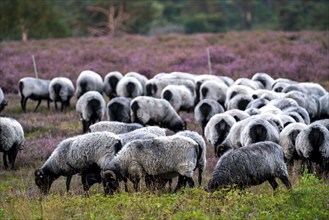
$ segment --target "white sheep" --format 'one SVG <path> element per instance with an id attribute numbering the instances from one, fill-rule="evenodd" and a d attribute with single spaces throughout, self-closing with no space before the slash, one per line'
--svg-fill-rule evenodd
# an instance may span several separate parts
<path id="1" fill-rule="evenodd" d="M 5 98 L 4 94 L 0 86 L 0 112 L 3 110 L 8 103 Z"/>
<path id="2" fill-rule="evenodd" d="M 104 85 L 103 84 L 103 80 L 101 76 L 97 73 L 93 71 L 89 70 L 84 70 L 86 71 L 82 71 L 79 75 L 76 82 L 76 98 L 78 99 L 85 93 L 89 91 L 96 91 L 100 93 L 101 94 L 103 93 L 103 89 Z"/>
<path id="3" fill-rule="evenodd" d="M 108 102 L 107 107 L 107 117 L 109 121 L 117 121 L 122 122 L 129 123 L 131 122 L 130 115 L 130 104 L 132 99 L 131 98 L 123 97 L 114 97 Z"/>
<path id="4" fill-rule="evenodd" d="M 144 93 L 144 89 L 141 83 L 137 78 L 130 76 L 125 76 L 121 78 L 121 79 L 118 83 L 116 88 L 116 92 L 118 96 L 124 97 L 128 97 L 132 98 L 143 95 Z"/>
<path id="5" fill-rule="evenodd" d="M 193 110 L 195 98 L 194 97 L 194 92 L 189 90 L 186 86 L 182 85 L 167 85 L 162 91 L 161 97 L 162 99 L 166 99 L 173 107 L 177 112 L 181 111 L 185 111 L 189 112 Z"/>
<path id="6" fill-rule="evenodd" d="M 89 128 L 91 132 L 95 132 L 106 131 L 111 132 L 116 134 L 120 134 L 130 132 L 134 130 L 139 129 L 143 127 L 141 124 L 135 123 L 128 123 L 112 121 L 100 121 L 90 126 Z"/>
<path id="7" fill-rule="evenodd" d="M 250 116 L 247 112 L 237 109 L 233 109 L 225 111 L 225 113 L 232 116 L 237 122 L 245 119 L 249 117 Z"/>
<path id="8" fill-rule="evenodd" d="M 61 110 L 62 112 L 66 106 L 67 108 L 70 104 L 70 100 L 71 98 L 74 94 L 74 86 L 72 82 L 69 78 L 63 77 L 56 77 L 51 80 L 49 87 L 49 93 L 50 99 L 55 103 L 55 107 L 57 111 L 57 102 L 61 102 Z"/>
<path id="9" fill-rule="evenodd" d="M 129 77 L 127 76 L 132 77 L 133 77 L 137 79 L 141 84 L 143 89 L 143 94 L 145 94 L 146 82 L 147 84 L 148 79 L 147 77 L 140 73 L 136 72 L 129 72 L 127 73 L 123 76 Z"/>
<path id="10" fill-rule="evenodd" d="M 140 179 L 146 176 L 151 176 L 156 178 L 171 179 L 179 175 L 185 178 L 185 181 L 188 182 L 189 186 L 194 186 L 193 176 L 193 172 L 197 166 L 198 150 L 199 148 L 197 143 L 190 138 L 175 136 L 158 137 L 153 139 L 140 140 L 134 141 L 126 145 L 113 159 L 113 160 L 104 167 L 101 173 L 104 182 L 108 183 L 112 183 L 112 185 L 118 185 L 118 181 L 128 177 L 134 184 L 134 188 L 137 192 Z M 184 184 L 176 186 L 176 191 Z"/>
<path id="11" fill-rule="evenodd" d="M 234 85 L 241 85 L 246 86 L 254 90 L 260 89 L 264 89 L 264 85 L 259 81 L 255 81 L 248 78 L 242 77 L 243 78 L 238 78 L 234 83 Z"/>
<path id="12" fill-rule="evenodd" d="M 238 149 L 230 150 L 219 159 L 213 172 L 210 180 L 208 184 L 208 190 L 212 191 L 212 192 L 224 187 L 233 187 L 244 188 L 255 185 L 258 185 L 266 181 L 269 181 L 274 191 L 278 186 L 278 184 L 274 178 L 279 178 L 289 190 L 291 188 L 291 184 L 288 178 L 288 173 L 286 165 L 284 162 L 284 155 L 281 146 L 275 143 L 269 141 L 252 144 Z"/>
<path id="13" fill-rule="evenodd" d="M 203 99 L 195 106 L 194 111 L 194 116 L 197 123 L 198 121 L 198 123 L 202 130 L 202 134 L 204 134 L 205 128 L 207 124 L 211 117 L 215 115 L 216 114 L 225 112 L 224 111 L 224 109 L 221 104 L 220 104 L 216 101 L 212 99 Z"/>
<path id="14" fill-rule="evenodd" d="M 26 104 L 28 99 L 34 100 L 38 102 L 34 110 L 35 111 L 36 111 L 41 103 L 42 100 L 47 100 L 48 108 L 49 110 L 49 102 L 51 101 L 49 95 L 49 88 L 50 80 L 41 79 L 30 77 L 25 77 L 19 80 L 19 91 L 21 98 L 21 106 L 23 111 L 26 112 Z"/>
<path id="15" fill-rule="evenodd" d="M 224 105 L 226 99 L 226 95 L 228 88 L 228 87 L 224 82 L 212 81 L 208 80 L 201 85 L 200 92 L 200 100 L 207 99 L 211 99 L 215 100 L 222 105 Z"/>
<path id="16" fill-rule="evenodd" d="M 84 93 L 78 100 L 76 104 L 76 110 L 79 115 L 80 115 L 82 122 L 83 128 L 83 132 L 87 132 L 89 128 L 89 126 L 97 122 L 102 120 L 106 110 L 106 105 L 105 101 L 103 97 L 99 92 L 95 91 L 89 91 L 85 93 Z"/>
<path id="17" fill-rule="evenodd" d="M 116 89 L 118 83 L 121 79 L 123 77 L 122 73 L 121 73 L 117 71 L 112 71 L 114 72 L 110 72 L 105 76 L 104 81 L 104 93 L 111 99 L 117 96 Z"/>
<path id="18" fill-rule="evenodd" d="M 186 124 L 170 104 L 167 100 L 150 97 L 145 96 L 141 96 L 133 99 L 131 102 L 130 110 L 131 114 L 131 118 L 132 122 L 139 123 L 143 125 L 159 125 L 162 127 L 168 128 L 176 132 L 185 129 Z"/>
<path id="19" fill-rule="evenodd" d="M 299 133 L 303 130 L 307 128 L 307 127 L 308 126 L 303 123 L 299 123 L 295 122 L 297 123 L 292 123 L 288 125 L 280 132 L 280 136 L 279 143 L 283 150 L 287 164 L 291 166 L 294 164 L 294 160 L 296 160 L 300 158 L 297 153 L 296 148 L 296 139 Z"/>
<path id="20" fill-rule="evenodd" d="M 87 192 L 92 184 L 101 180 L 100 175 L 100 171 L 109 163 L 122 147 L 120 139 L 117 135 L 109 132 L 96 132 L 77 136 L 63 140 L 52 153 L 51 155 L 41 167 L 35 170 L 35 182 L 42 193 L 46 194 L 48 193 L 53 182 L 62 175 L 67 177 L 66 188 L 68 191 L 71 178 L 74 174 L 80 173 L 84 190 Z M 96 181 L 89 177 L 90 175 L 96 177 Z"/>
<path id="21" fill-rule="evenodd" d="M 273 82 L 274 84 L 274 79 L 269 75 L 266 73 L 256 73 L 252 76 L 251 80 L 256 81 L 261 83 L 264 89 L 269 90 L 271 90 L 272 86 Z"/>
<path id="22" fill-rule="evenodd" d="M 14 166 L 16 158 L 18 151 L 22 149 L 25 140 L 24 136 L 24 132 L 22 127 L 20 123 L 16 120 L 12 118 L 4 117 L 0 117 L 0 152 L 3 152 L 3 157 L 4 165 L 5 169 L 8 169 L 8 164 L 7 159 L 8 159 L 11 166 L 11 169 L 14 169 Z"/>

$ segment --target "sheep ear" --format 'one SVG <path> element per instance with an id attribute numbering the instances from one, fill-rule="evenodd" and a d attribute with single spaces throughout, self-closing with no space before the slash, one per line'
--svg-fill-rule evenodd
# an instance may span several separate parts
<path id="1" fill-rule="evenodd" d="M 103 179 L 107 179 L 112 180 L 112 181 L 117 179 L 116 176 L 116 174 L 111 170 L 105 170 L 107 171 L 103 171 L 101 172 L 101 176 Z"/>

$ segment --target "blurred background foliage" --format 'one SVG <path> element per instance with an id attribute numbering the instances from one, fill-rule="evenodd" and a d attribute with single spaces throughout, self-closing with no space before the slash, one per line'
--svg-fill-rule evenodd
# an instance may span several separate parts
<path id="1" fill-rule="evenodd" d="M 10 40 L 71 37 L 82 36 L 97 36 L 124 33 L 150 35 L 174 32 L 190 34 L 204 32 L 223 32 L 235 30 L 283 30 L 287 31 L 310 30 L 328 30 L 329 24 L 329 0 L 0 0 L 0 40 Z"/>

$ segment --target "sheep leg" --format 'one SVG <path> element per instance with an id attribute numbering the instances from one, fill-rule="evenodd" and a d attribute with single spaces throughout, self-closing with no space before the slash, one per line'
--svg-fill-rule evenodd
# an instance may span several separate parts
<path id="1" fill-rule="evenodd" d="M 274 191 L 275 189 L 276 191 L 276 189 L 278 186 L 278 184 L 274 178 L 270 178 L 268 181 L 272 187 Z"/>
<path id="2" fill-rule="evenodd" d="M 182 185 L 183 187 L 186 183 L 185 178 L 186 177 L 179 175 L 177 185 L 174 191 L 174 193 L 175 193 L 182 188 Z"/>
<path id="3" fill-rule="evenodd" d="M 280 176 L 280 180 L 283 182 L 287 189 L 291 189 L 292 187 L 290 182 L 287 176 L 282 176 L 281 178 Z"/>
<path id="4" fill-rule="evenodd" d="M 3 158 L 5 170 L 9 169 L 8 168 L 7 156 L 7 152 L 3 152 Z"/>
<path id="5" fill-rule="evenodd" d="M 57 103 L 58 102 L 54 101 L 55 109 L 57 112 L 58 106 L 57 108 Z"/>
<path id="6" fill-rule="evenodd" d="M 16 144 L 8 151 L 8 155 L 9 163 L 11 164 L 11 168 L 13 171 L 14 167 L 15 161 L 18 151 Z"/>
<path id="7" fill-rule="evenodd" d="M 140 178 L 136 177 L 132 180 L 135 191 L 136 192 L 138 192 L 138 188 L 140 180 Z"/>
<path id="8" fill-rule="evenodd" d="M 47 103 L 47 108 L 49 111 L 50 107 L 50 100 L 48 98 Z"/>
<path id="9" fill-rule="evenodd" d="M 38 100 L 38 102 L 34 110 L 35 113 L 36 111 L 40 105 L 41 104 L 41 100 Z"/>
<path id="10" fill-rule="evenodd" d="M 24 113 L 25 111 L 26 113 L 26 107 L 27 97 L 26 99 L 23 95 L 21 98 L 21 107 Z"/>
<path id="11" fill-rule="evenodd" d="M 198 177 L 198 183 L 200 187 L 202 183 L 202 176 L 203 170 L 199 168 Z"/>
<path id="12" fill-rule="evenodd" d="M 83 133 L 86 133 L 88 130 L 90 123 L 88 121 L 84 120 L 82 120 L 83 129 Z"/>
<path id="13" fill-rule="evenodd" d="M 70 176 L 67 176 L 66 181 L 66 191 L 69 192 L 70 184 L 72 177 L 72 175 L 68 175 Z"/>
<path id="14" fill-rule="evenodd" d="M 195 185 L 193 179 L 194 178 L 189 177 L 185 177 L 185 181 L 186 181 L 189 187 L 193 188 Z"/>
<path id="15" fill-rule="evenodd" d="M 128 192 L 128 182 L 127 178 L 125 178 L 123 179 L 125 187 L 125 192 Z"/>

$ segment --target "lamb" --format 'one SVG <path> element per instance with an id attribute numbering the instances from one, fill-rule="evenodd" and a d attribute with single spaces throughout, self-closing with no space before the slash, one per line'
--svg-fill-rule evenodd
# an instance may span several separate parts
<path id="1" fill-rule="evenodd" d="M 130 76 L 124 76 L 118 83 L 116 89 L 116 94 L 117 92 L 118 96 L 125 97 L 133 98 L 144 94 L 144 89 L 140 81 L 134 77 Z"/>
<path id="2" fill-rule="evenodd" d="M 173 107 L 176 111 L 177 112 L 181 111 L 185 111 L 189 112 L 193 110 L 194 106 L 194 95 L 186 86 L 182 85 L 167 85 L 162 91 L 161 98 L 167 100 Z"/>
<path id="3" fill-rule="evenodd" d="M 309 172 L 313 171 L 312 167 L 312 163 L 319 164 L 321 169 L 320 172 L 326 175 L 329 171 L 329 132 L 326 127 L 325 127 L 319 123 L 312 123 L 305 129 L 299 133 L 296 139 L 296 150 L 299 156 L 301 157 L 303 164 L 306 164 Z"/>
<path id="4" fill-rule="evenodd" d="M 80 115 L 82 122 L 83 127 L 83 131 L 84 133 L 88 131 L 90 125 L 102 120 L 106 110 L 106 105 L 105 101 L 103 97 L 99 92 L 95 91 L 89 91 L 85 93 L 78 99 L 78 100 L 76 104 L 76 110 L 79 115 Z"/>
<path id="5" fill-rule="evenodd" d="M 66 139 L 61 142 L 42 166 L 35 170 L 35 182 L 36 184 L 43 194 L 48 194 L 51 186 L 54 181 L 61 176 L 67 176 L 66 189 L 68 190 L 69 188 L 71 177 L 80 172 L 84 191 L 87 192 L 92 184 L 101 180 L 100 176 L 100 172 L 114 157 L 122 147 L 120 139 L 118 136 L 109 132 L 96 132 L 81 135 Z M 96 180 L 90 178 L 91 175 L 96 177 Z"/>
<path id="6" fill-rule="evenodd" d="M 228 87 L 224 82 L 212 81 L 206 81 L 201 85 L 200 92 L 200 100 L 207 99 L 211 99 L 215 100 L 222 105 L 224 105 L 226 99 L 226 95 L 228 88 Z"/>
<path id="7" fill-rule="evenodd" d="M 19 91 L 21 98 L 21 106 L 23 111 L 26 112 L 26 104 L 28 99 L 30 99 L 38 102 L 34 110 L 35 111 L 37 110 L 40 105 L 42 100 L 47 100 L 48 108 L 49 110 L 49 104 L 51 100 L 49 94 L 49 88 L 50 82 L 51 80 L 40 79 L 31 77 L 25 77 L 19 80 Z"/>
<path id="8" fill-rule="evenodd" d="M 98 122 L 90 126 L 89 128 L 91 132 L 95 132 L 106 131 L 111 132 L 116 134 L 120 134 L 130 132 L 143 127 L 141 124 L 135 123 L 127 123 L 111 121 L 100 121 L 102 122 Z"/>
<path id="9" fill-rule="evenodd" d="M 292 166 L 294 164 L 294 160 L 296 160 L 300 158 L 297 153 L 296 148 L 296 139 L 299 133 L 303 130 L 307 128 L 307 125 L 306 125 L 302 123 L 292 123 L 288 125 L 280 132 L 280 137 L 279 142 L 280 146 L 282 146 L 285 157 L 286 160 L 288 165 Z"/>
<path id="10" fill-rule="evenodd" d="M 215 115 L 210 119 L 205 128 L 205 137 L 206 139 L 214 148 L 215 155 L 218 156 L 218 146 L 225 140 L 229 133 L 231 128 L 236 121 L 232 116 L 225 113 L 221 113 Z"/>
<path id="11" fill-rule="evenodd" d="M 8 169 L 8 165 L 7 158 L 8 158 L 12 171 L 14 168 L 15 162 L 18 151 L 22 149 L 25 141 L 23 128 L 22 127 L 20 123 L 16 120 L 12 118 L 4 117 L 0 117 L 0 152 L 3 152 L 3 156 L 4 166 L 6 170 Z"/>
<path id="12" fill-rule="evenodd" d="M 54 101 L 56 110 L 57 110 L 57 102 L 59 101 L 61 104 L 61 110 L 62 112 L 66 106 L 67 108 L 70 104 L 70 100 L 71 98 L 74 94 L 74 86 L 72 82 L 69 78 L 63 77 L 56 77 L 51 80 L 51 81 L 49 85 L 49 96 L 52 101 Z"/>
<path id="13" fill-rule="evenodd" d="M 1 112 L 5 107 L 8 103 L 5 98 L 4 95 L 3 91 L 2 90 L 0 86 L 0 114 Z"/>
<path id="14" fill-rule="evenodd" d="M 212 192 L 224 187 L 235 186 L 242 189 L 253 185 L 258 185 L 266 181 L 269 181 L 274 191 L 278 186 L 278 184 L 274 178 L 279 178 L 289 190 L 291 188 L 291 184 L 288 178 L 288 173 L 286 165 L 284 162 L 284 157 L 281 145 L 268 141 L 252 144 L 248 146 L 233 150 L 231 150 L 225 154 L 219 159 L 213 172 L 211 179 L 208 184 L 208 189 Z"/>
<path id="15" fill-rule="evenodd" d="M 118 83 L 121 79 L 123 76 L 120 72 L 116 71 L 112 71 L 114 72 L 110 72 L 105 76 L 104 81 L 104 93 L 111 99 L 117 96 L 116 89 Z"/>
<path id="16" fill-rule="evenodd" d="M 103 89 L 104 85 L 103 84 L 103 80 L 101 76 L 97 73 L 93 71 L 89 70 L 84 70 L 86 71 L 82 71 L 79 75 L 76 82 L 76 98 L 78 99 L 85 93 L 89 91 L 96 91 L 100 93 L 101 94 L 103 93 Z"/>
<path id="17" fill-rule="evenodd" d="M 171 179 L 179 175 L 183 177 L 188 182 L 190 186 L 194 187 L 193 172 L 197 166 L 197 161 L 199 153 L 198 150 L 199 148 L 197 143 L 190 138 L 175 136 L 159 137 L 152 139 L 140 140 L 134 141 L 126 145 L 103 169 L 101 173 L 102 178 L 105 183 L 110 183 L 113 185 L 118 185 L 118 181 L 128 177 L 134 184 L 134 188 L 137 192 L 140 179 L 146 176 L 152 176 L 156 178 Z M 178 190 L 181 185 L 175 188 Z"/>
<path id="18" fill-rule="evenodd" d="M 131 102 L 130 110 L 131 112 L 131 118 L 132 122 L 139 123 L 143 125 L 159 125 L 162 127 L 169 128 L 175 132 L 185 129 L 186 123 L 182 119 L 177 113 L 167 100 L 150 97 L 144 96 L 134 98 Z"/>
<path id="19" fill-rule="evenodd" d="M 195 106 L 194 111 L 195 120 L 197 121 L 202 130 L 202 134 L 204 134 L 205 128 L 207 124 L 211 117 L 215 115 L 216 114 L 225 112 L 224 111 L 224 109 L 221 104 L 220 104 L 216 101 L 212 99 L 203 99 Z"/>
<path id="20" fill-rule="evenodd" d="M 130 115 L 130 104 L 132 99 L 131 98 L 123 97 L 115 97 L 110 100 L 107 105 L 107 117 L 109 121 L 117 121 L 122 122 L 129 123 L 131 122 Z"/>

